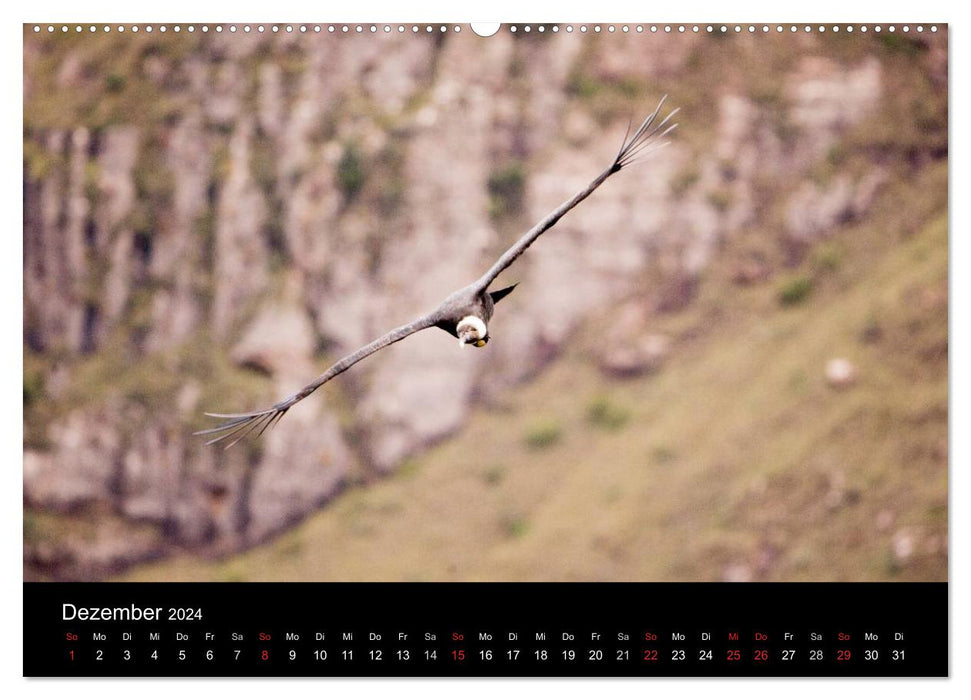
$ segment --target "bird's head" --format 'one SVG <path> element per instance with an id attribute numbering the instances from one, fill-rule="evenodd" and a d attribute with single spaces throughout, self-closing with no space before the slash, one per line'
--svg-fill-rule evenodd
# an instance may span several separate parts
<path id="1" fill-rule="evenodd" d="M 488 343 L 489 339 L 487 328 L 485 322 L 477 316 L 466 316 L 460 320 L 455 330 L 462 348 L 469 345 L 476 347 L 482 347 Z"/>

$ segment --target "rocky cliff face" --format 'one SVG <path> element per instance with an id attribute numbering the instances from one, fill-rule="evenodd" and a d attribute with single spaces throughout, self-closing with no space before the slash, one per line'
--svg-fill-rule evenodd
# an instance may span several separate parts
<path id="1" fill-rule="evenodd" d="M 715 263 L 723 241 L 754 231 L 765 232 L 766 249 L 798 257 L 801 247 L 865 212 L 887 174 L 886 151 L 872 150 L 842 169 L 839 157 L 866 130 L 898 117 L 907 105 L 888 96 L 888 62 L 903 60 L 876 41 L 831 51 L 824 37 L 737 37 L 557 36 L 378 34 L 365 36 L 271 35 L 25 37 L 24 275 L 25 409 L 24 493 L 29 513 L 98 511 L 111 526 L 26 541 L 26 559 L 37 576 L 90 577 L 176 544 L 220 550 L 249 545 L 285 528 L 328 500 L 343 484 L 388 473 L 414 454 L 459 429 L 474 402 L 532 375 L 553 358 L 586 316 L 626 304 L 627 316 L 643 318 L 690 302 L 696 282 Z M 611 159 L 628 118 L 639 118 L 666 91 L 683 108 L 680 134 L 667 149 L 612 181 L 566 218 L 506 275 L 522 284 L 495 319 L 487 350 L 461 352 L 440 332 L 422 333 L 362 364 L 294 411 L 263 438 L 227 451 L 205 447 L 191 430 L 207 427 L 201 412 L 258 408 L 294 391 L 340 356 L 431 307 L 447 293 L 474 278 L 525 228 L 581 187 Z M 637 323 L 612 341 L 635 368 L 657 360 L 637 361 L 646 333 Z M 911 47 L 939 76 L 929 91 L 947 89 L 938 39 Z M 776 259 L 760 254 L 736 263 L 742 279 L 771 273 Z M 922 141 L 913 146 L 915 168 L 936 146 Z M 666 348 L 665 338 L 648 337 L 648 346 Z M 756 70 L 760 84 L 740 77 Z"/>

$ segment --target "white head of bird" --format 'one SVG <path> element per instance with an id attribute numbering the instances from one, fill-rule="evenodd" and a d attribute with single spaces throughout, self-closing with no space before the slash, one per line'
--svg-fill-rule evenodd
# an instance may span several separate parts
<path id="1" fill-rule="evenodd" d="M 461 348 L 470 345 L 477 347 L 482 347 L 488 343 L 489 338 L 485 322 L 480 318 L 476 316 L 466 316 L 460 320 L 456 328 L 456 330 Z"/>

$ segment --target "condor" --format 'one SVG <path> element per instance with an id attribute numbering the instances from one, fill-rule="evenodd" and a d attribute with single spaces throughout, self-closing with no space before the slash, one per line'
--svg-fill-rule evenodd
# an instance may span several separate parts
<path id="1" fill-rule="evenodd" d="M 516 285 L 490 292 L 487 288 L 546 231 L 555 225 L 559 219 L 585 199 L 612 175 L 664 143 L 663 138 L 678 125 L 668 123 L 678 110 L 674 110 L 655 125 L 664 102 L 663 97 L 654 112 L 631 134 L 629 128 L 621 148 L 610 165 L 588 185 L 545 217 L 508 249 L 482 277 L 448 296 L 435 310 L 389 332 L 338 361 L 315 380 L 296 393 L 266 409 L 247 413 L 207 413 L 206 415 L 225 421 L 216 427 L 199 431 L 195 434 L 213 436 L 206 445 L 227 441 L 227 449 L 254 430 L 258 436 L 282 418 L 290 408 L 324 384 L 367 357 L 384 348 L 424 329 L 437 327 L 458 338 L 460 346 L 484 347 L 490 340 L 488 325 L 496 303 L 511 292 Z"/>

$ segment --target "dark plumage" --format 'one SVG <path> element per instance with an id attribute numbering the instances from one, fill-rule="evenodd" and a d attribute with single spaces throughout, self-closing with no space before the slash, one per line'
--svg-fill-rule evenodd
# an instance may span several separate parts
<path id="1" fill-rule="evenodd" d="M 295 404 L 308 396 L 321 386 L 368 356 L 419 331 L 432 327 L 441 328 L 459 339 L 461 344 L 480 347 L 489 341 L 488 326 L 496 304 L 513 290 L 516 284 L 493 292 L 487 291 L 492 282 L 521 255 L 537 238 L 595 190 L 608 178 L 664 142 L 660 140 L 675 128 L 675 124 L 667 125 L 677 108 L 655 125 L 656 120 L 664 101 L 663 97 L 654 112 L 631 135 L 629 127 L 622 145 L 612 163 L 585 188 L 563 203 L 538 223 L 509 248 L 483 276 L 471 284 L 451 294 L 434 310 L 409 323 L 394 329 L 351 354 L 342 358 L 312 382 L 296 393 L 266 409 L 249 413 L 229 414 L 209 413 L 205 415 L 225 420 L 220 426 L 195 433 L 199 435 L 214 435 L 207 445 L 227 440 L 227 449 L 251 432 L 260 435 L 281 418 Z"/>

